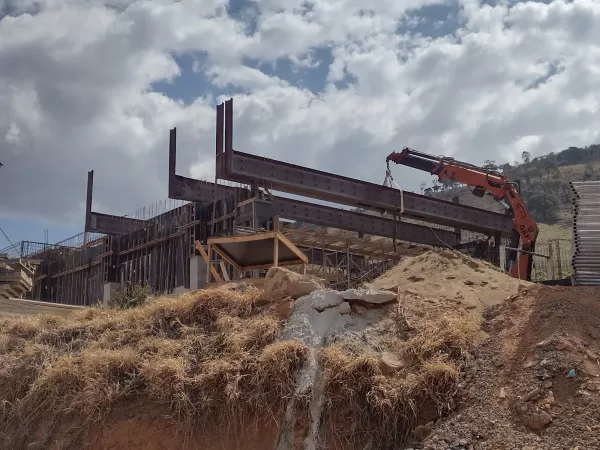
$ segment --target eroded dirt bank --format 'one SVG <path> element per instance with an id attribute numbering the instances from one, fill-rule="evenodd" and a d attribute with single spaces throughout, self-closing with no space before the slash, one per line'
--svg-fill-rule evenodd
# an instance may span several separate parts
<path id="1" fill-rule="evenodd" d="M 326 289 L 318 282 L 281 269 L 272 271 L 263 291 L 244 284 L 194 292 L 175 299 L 159 299 L 143 307 L 122 311 L 88 310 L 67 318 L 5 319 L 0 326 L 0 448 L 185 449 L 395 449 L 399 448 L 458 449 L 538 448 L 543 449 L 599 448 L 600 422 L 598 414 L 600 327 L 596 310 L 598 289 L 539 287 L 513 279 L 489 265 L 446 250 L 406 258 L 366 289 L 337 292 Z"/>

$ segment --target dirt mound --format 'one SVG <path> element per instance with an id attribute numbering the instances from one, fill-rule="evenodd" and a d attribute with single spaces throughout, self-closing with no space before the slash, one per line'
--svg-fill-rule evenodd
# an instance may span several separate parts
<path id="1" fill-rule="evenodd" d="M 524 287 L 532 284 L 511 277 L 494 266 L 484 261 L 474 259 L 457 251 L 447 250 L 427 251 L 420 256 L 404 258 L 394 267 L 370 284 L 371 287 L 397 291 L 403 299 L 403 305 L 408 312 L 420 319 L 432 319 L 449 311 L 462 315 L 472 315 L 481 317 L 485 308 L 502 302 L 509 296 L 518 292 L 520 284 Z"/>
<path id="2" fill-rule="evenodd" d="M 145 307 L 121 311 L 90 309 L 66 318 L 45 316 L 32 319 L 3 320 L 0 326 L 0 448 L 49 448 L 52 441 L 57 448 L 79 448 L 96 439 L 96 448 L 106 448 L 113 435 L 96 424 L 105 422 L 110 427 L 122 407 L 135 399 L 147 405 L 132 416 L 138 420 L 149 410 L 148 403 L 163 411 L 162 424 L 182 432 L 164 445 L 169 448 L 181 448 L 187 441 L 190 449 L 198 447 L 185 436 L 208 435 L 226 425 L 230 429 L 253 422 L 254 417 L 267 417 L 275 424 L 286 400 L 294 391 L 294 375 L 306 357 L 306 347 L 298 341 L 276 341 L 282 323 L 277 316 L 276 308 L 264 300 L 262 291 L 250 288 L 242 292 L 221 288 L 200 291 L 173 299 L 161 299 Z M 124 442 L 120 448 L 148 448 L 152 436 L 138 437 L 135 444 Z"/>
<path id="3" fill-rule="evenodd" d="M 462 448 L 487 449 L 508 448 L 531 449 L 600 449 L 600 316 L 597 311 L 600 289 L 579 287 L 534 287 L 510 298 L 503 304 L 486 310 L 484 327 L 492 337 L 478 350 L 475 358 L 460 382 L 459 398 L 463 404 L 445 422 L 436 426 L 423 447 L 433 449 Z"/>
<path id="4" fill-rule="evenodd" d="M 536 356 L 547 345 L 556 345 L 557 356 L 568 343 L 573 359 L 552 359 L 549 353 L 534 366 L 559 372 L 572 365 L 581 381 L 573 392 L 593 392 L 583 386 L 584 361 L 573 357 L 591 349 L 586 331 L 576 334 L 571 329 L 576 323 L 595 326 L 589 310 L 570 321 L 564 331 L 551 321 L 553 314 L 569 314 L 567 302 L 535 325 L 542 331 L 521 337 L 538 298 L 527 293 L 528 284 L 513 279 L 489 265 L 454 252 L 441 251 L 406 259 L 372 285 L 393 290 L 393 294 L 366 289 L 342 292 L 320 289 L 309 279 L 288 276 L 280 270 L 271 273 L 273 287 L 264 292 L 251 286 L 208 289 L 122 311 L 90 309 L 67 318 L 43 317 L 23 320 L 5 319 L 0 325 L 0 448 L 76 448 L 131 448 L 260 449 L 290 450 L 300 448 L 343 449 L 363 448 L 396 449 L 429 436 L 428 447 L 452 444 L 438 434 L 451 431 L 461 445 L 462 432 L 468 434 L 491 410 L 477 410 L 480 392 L 496 400 L 498 388 L 504 387 L 504 412 L 511 427 L 517 389 L 531 386 L 523 374 L 533 372 L 533 364 L 524 372 L 522 355 Z M 311 293 L 292 302 L 289 280 Z M 491 338 L 477 351 L 484 334 L 479 327 L 483 315 Z M 542 404 L 530 414 L 543 422 L 548 409 Z M 546 391 L 539 391 L 528 402 L 547 400 Z M 458 415 L 451 414 L 459 399 L 463 409 Z M 549 338 L 551 343 L 538 347 L 538 341 Z M 494 425 L 482 429 L 492 437 Z M 562 389 L 553 393 L 558 405 Z M 444 428 L 454 420 L 454 428 Z"/>

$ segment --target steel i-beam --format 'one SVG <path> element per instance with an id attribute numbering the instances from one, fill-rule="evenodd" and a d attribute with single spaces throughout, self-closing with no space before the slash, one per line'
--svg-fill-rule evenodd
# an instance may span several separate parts
<path id="1" fill-rule="evenodd" d="M 242 183 L 250 183 L 255 182 L 273 189 L 289 193 L 377 211 L 398 211 L 400 207 L 400 192 L 396 189 L 343 176 L 233 150 L 233 99 L 217 106 L 217 176 L 222 179 Z M 508 236 L 513 228 L 512 220 L 509 216 L 481 209 L 453 203 L 409 192 L 403 192 L 403 203 L 405 216 L 434 223 L 487 234 L 500 234 Z M 224 150 L 219 151 L 219 142 L 224 142 Z M 225 127 L 223 135 L 222 123 Z"/>
<path id="2" fill-rule="evenodd" d="M 282 197 L 272 196 L 272 213 L 282 218 L 307 223 L 369 234 L 428 245 L 437 246 L 454 246 L 459 244 L 459 237 L 455 232 L 444 230 L 432 230 L 431 227 L 396 221 L 392 219 L 331 207 L 314 204 Z M 175 139 L 175 132 L 172 130 L 169 160 L 171 162 L 169 170 L 169 198 L 197 202 L 214 201 L 224 195 L 233 196 L 237 192 L 238 198 L 246 198 L 248 194 L 248 189 L 220 185 L 177 175 L 175 171 L 176 150 Z M 223 145 L 223 140 L 217 132 L 217 145 Z"/>

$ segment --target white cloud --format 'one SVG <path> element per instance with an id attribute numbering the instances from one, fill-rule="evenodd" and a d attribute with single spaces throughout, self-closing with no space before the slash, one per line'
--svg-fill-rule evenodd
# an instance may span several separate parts
<path id="1" fill-rule="evenodd" d="M 500 162 L 517 160 L 524 149 L 536 154 L 598 142 L 600 62 L 600 2 L 591 0 L 510 3 L 502 2 L 493 7 L 474 0 L 462 0 L 457 33 L 437 38 L 398 33 L 399 26 L 418 22 L 406 12 L 425 5 L 444 2 L 407 0 L 262 1 L 247 5 L 234 19 L 226 12 L 233 7 L 222 0 L 145 0 L 133 1 L 67 0 L 23 1 L 3 2 L 10 15 L 0 19 L 0 154 L 3 164 L 0 191 L 15 193 L 0 199 L 0 214 L 35 215 L 62 221 L 81 213 L 87 170 L 96 169 L 95 199 L 113 212 L 123 214 L 166 196 L 168 129 L 178 126 L 178 172 L 209 179 L 214 166 L 214 94 L 184 104 L 152 90 L 155 82 L 173 80 L 182 72 L 173 56 L 187 52 L 207 55 L 197 80 L 209 79 L 223 98 L 235 92 L 235 148 L 381 183 L 386 155 L 406 145 L 435 154 L 445 154 L 476 163 L 492 158 Z M 271 63 L 286 57 L 300 73 L 319 73 L 327 84 L 323 92 L 313 92 L 295 85 L 278 72 L 274 77 L 244 63 L 250 59 Z M 416 190 L 424 174 L 394 167 L 395 179 L 408 189 Z M 331 63 L 316 60 L 317 49 L 331 48 Z"/>

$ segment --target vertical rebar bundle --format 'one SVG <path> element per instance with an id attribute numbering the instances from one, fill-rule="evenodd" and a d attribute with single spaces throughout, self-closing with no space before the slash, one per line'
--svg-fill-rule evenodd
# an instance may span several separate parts
<path id="1" fill-rule="evenodd" d="M 573 270 L 572 281 L 573 285 L 600 285 L 600 181 L 586 181 L 584 182 L 569 182 L 572 191 L 573 217 L 573 243 L 572 266 Z"/>

